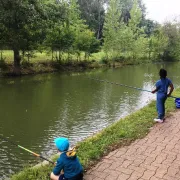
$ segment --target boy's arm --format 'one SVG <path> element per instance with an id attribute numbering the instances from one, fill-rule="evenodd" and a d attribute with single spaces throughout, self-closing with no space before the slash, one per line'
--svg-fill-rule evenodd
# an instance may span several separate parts
<path id="1" fill-rule="evenodd" d="M 174 87 L 172 83 L 168 86 L 170 86 L 170 90 L 168 94 L 167 95 L 167 96 L 171 96 L 172 93 L 174 89 Z"/>
<path id="2" fill-rule="evenodd" d="M 155 89 L 152 91 L 150 92 L 154 94 L 155 93 L 158 91 L 158 86 L 159 88 L 158 80 L 155 84 Z"/>
<path id="3" fill-rule="evenodd" d="M 53 170 L 53 174 L 56 175 L 60 175 L 61 173 L 62 168 L 63 170 L 63 161 L 62 163 L 61 159 L 58 159 L 57 163 Z"/>

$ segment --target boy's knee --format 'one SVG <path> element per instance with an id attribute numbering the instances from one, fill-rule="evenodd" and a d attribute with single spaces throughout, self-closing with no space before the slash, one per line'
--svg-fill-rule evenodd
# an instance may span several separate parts
<path id="1" fill-rule="evenodd" d="M 53 173 L 51 171 L 50 178 L 52 180 L 53 180 Z"/>
<path id="2" fill-rule="evenodd" d="M 60 178 L 58 176 L 54 175 L 53 171 L 50 175 L 50 179 L 53 180 L 58 180 Z"/>

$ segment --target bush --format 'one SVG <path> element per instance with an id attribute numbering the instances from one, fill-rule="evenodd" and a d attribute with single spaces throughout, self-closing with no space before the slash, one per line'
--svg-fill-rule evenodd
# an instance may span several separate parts
<path id="1" fill-rule="evenodd" d="M 33 63 L 28 62 L 30 61 L 23 60 L 21 64 L 22 65 L 22 69 L 23 68 L 33 67 Z"/>
<path id="2" fill-rule="evenodd" d="M 104 56 L 104 57 L 101 58 L 101 61 L 102 63 L 107 65 L 108 63 L 109 65 L 109 61 L 108 58 Z"/>

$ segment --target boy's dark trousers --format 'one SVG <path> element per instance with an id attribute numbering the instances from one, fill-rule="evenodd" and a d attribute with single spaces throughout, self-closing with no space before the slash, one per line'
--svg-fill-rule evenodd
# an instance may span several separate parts
<path id="1" fill-rule="evenodd" d="M 76 176 L 72 178 L 65 178 L 64 175 L 61 175 L 59 178 L 59 180 L 83 180 L 83 173 L 81 173 Z"/>
<path id="2" fill-rule="evenodd" d="M 167 95 L 162 93 L 158 93 L 157 96 L 157 100 L 156 104 L 158 113 L 158 119 L 163 119 L 165 115 L 165 102 L 167 98 Z"/>

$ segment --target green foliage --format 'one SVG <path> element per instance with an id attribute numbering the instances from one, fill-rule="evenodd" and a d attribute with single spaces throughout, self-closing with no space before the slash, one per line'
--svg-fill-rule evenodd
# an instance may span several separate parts
<path id="1" fill-rule="evenodd" d="M 180 26 L 178 21 L 168 22 L 161 26 L 154 22 L 145 18 L 146 12 L 146 8 L 141 0 L 63 0 L 59 1 L 55 0 L 27 0 L 23 1 L 15 0 L 14 1 L 8 0 L 4 1 L 0 0 L 0 49 L 5 50 L 13 50 L 14 56 L 14 61 L 15 73 L 20 73 L 21 59 L 29 61 L 34 58 L 34 53 L 38 51 L 42 53 L 43 51 L 51 53 L 51 60 L 55 59 L 61 62 L 65 60 L 72 61 L 72 56 L 78 56 L 74 59 L 82 59 L 81 54 L 85 54 L 84 60 L 89 59 L 92 53 L 97 52 L 103 49 L 107 55 L 106 59 L 113 61 L 119 60 L 124 63 L 127 60 L 133 63 L 138 63 L 143 62 L 144 59 L 153 60 L 179 60 L 180 56 L 179 50 L 180 46 Z M 101 43 L 102 48 L 99 47 Z"/>
<path id="2" fill-rule="evenodd" d="M 77 55 L 78 55 L 78 59 L 81 52 L 85 52 L 85 59 L 88 58 L 91 53 L 96 52 L 98 51 L 99 47 L 99 42 L 100 41 L 96 40 L 94 33 L 90 30 L 89 30 L 87 25 L 85 25 L 85 20 L 84 22 L 81 18 L 80 20 L 80 13 L 78 7 L 78 6 L 75 0 L 72 0 L 72 8 L 71 12 L 70 17 L 76 17 L 73 24 L 74 28 L 75 36 L 75 40 L 73 44 L 73 48 Z"/>
<path id="3" fill-rule="evenodd" d="M 111 59 L 118 56 L 118 55 L 121 51 L 123 46 L 123 42 L 121 41 L 121 37 L 123 37 L 122 33 L 123 27 L 125 27 L 124 23 L 121 21 L 119 21 L 119 17 L 121 16 L 121 12 L 118 6 L 118 1 L 116 0 L 110 0 L 109 5 L 105 19 L 104 30 L 104 49 L 105 51 Z"/>
<path id="4" fill-rule="evenodd" d="M 162 29 L 164 33 L 168 38 L 169 39 L 167 47 L 164 54 L 164 60 L 168 61 L 169 60 L 179 60 L 180 58 L 180 50 L 179 52 L 180 46 L 180 22 L 177 20 L 176 20 L 172 22 L 165 22 L 162 28 Z"/>
<path id="5" fill-rule="evenodd" d="M 130 27 L 134 34 L 138 34 L 140 30 L 139 25 L 141 21 L 142 17 L 142 13 L 139 7 L 138 6 L 137 0 L 135 0 L 135 1 L 132 8 L 130 12 L 130 17 L 131 17 L 128 23 L 129 28 Z"/>
<path id="6" fill-rule="evenodd" d="M 122 19 L 118 20 L 121 15 L 120 7 L 118 5 L 119 2 L 115 0 L 111 0 L 113 1 L 110 1 L 109 8 L 107 12 L 105 21 L 104 30 L 104 48 L 108 55 L 111 59 L 118 59 L 123 56 L 125 57 L 129 57 L 129 59 L 137 60 L 142 57 L 146 56 L 147 52 L 148 40 L 144 32 L 144 29 L 139 26 L 142 18 L 142 13 L 137 1 L 135 1 L 130 11 L 130 18 L 127 25 L 124 23 Z M 124 60 L 128 58 L 120 58 Z"/>
<path id="7" fill-rule="evenodd" d="M 78 52 L 85 52 L 86 56 L 89 56 L 91 53 L 96 52 L 99 50 L 99 41 L 94 37 L 94 33 L 87 29 L 86 29 L 82 31 L 77 33 L 76 38 L 74 44 L 74 49 Z"/>
<path id="8" fill-rule="evenodd" d="M 43 19 L 45 19 L 44 13 L 43 12 L 43 8 L 40 3 L 40 1 L 28 0 L 21 1 L 17 0 L 11 1 L 12 0 L 8 0 L 6 1 L 0 1 L 1 4 L 0 9 L 0 34 L 1 40 L 0 44 L 3 43 L 5 47 L 9 47 L 8 48 L 13 50 L 14 52 L 14 72 L 18 74 L 20 74 L 20 60 L 21 62 L 20 50 L 24 51 L 28 50 L 28 51 L 33 49 L 36 48 L 41 39 L 42 32 L 43 26 Z"/>
<path id="9" fill-rule="evenodd" d="M 50 175 L 51 170 L 52 172 L 53 166 L 48 165 L 50 166 L 45 165 L 47 166 L 43 166 L 36 168 L 31 168 L 29 167 L 28 169 L 28 167 L 23 170 L 24 171 L 16 175 L 15 175 L 10 179 L 12 180 L 24 180 L 22 179 L 31 180 L 45 180 L 49 179 Z"/>
<path id="10" fill-rule="evenodd" d="M 158 26 L 158 23 L 153 21 L 154 20 L 147 19 L 143 19 L 143 21 L 141 21 L 140 26 L 144 28 L 144 31 L 148 38 L 149 37 L 152 35 L 153 35 L 153 34 L 156 28 L 157 30 Z"/>
<path id="11" fill-rule="evenodd" d="M 68 52 L 72 47 L 72 46 L 74 39 L 74 34 L 73 29 L 70 24 L 70 20 L 68 17 L 68 13 L 69 9 L 68 5 L 66 1 L 62 1 L 61 3 L 48 2 L 47 5 L 47 13 L 48 19 L 47 26 L 48 26 L 45 39 L 44 41 L 44 45 L 46 49 L 50 48 L 53 54 L 54 51 L 59 51 L 59 56 L 56 56 L 56 60 L 61 60 L 62 56 L 62 52 Z"/>
<path id="12" fill-rule="evenodd" d="M 159 27 L 150 38 L 151 43 L 150 48 L 151 53 L 152 51 L 152 59 L 154 60 L 158 60 L 163 58 L 164 54 L 165 51 L 168 45 L 168 38 L 164 33 L 161 27 Z"/>
<path id="13" fill-rule="evenodd" d="M 17 68 L 19 68 L 21 59 L 20 51 L 22 50 L 23 58 L 27 57 L 29 61 L 34 50 L 40 50 L 42 53 L 43 49 L 48 50 L 59 52 L 59 56 L 55 59 L 61 60 L 63 53 L 72 53 L 79 51 L 80 53 L 83 51 L 89 56 L 93 52 L 97 52 L 99 47 L 99 43 L 94 37 L 94 33 L 89 30 L 85 23 L 80 17 L 80 12 L 76 0 L 64 1 L 56 1 L 52 0 L 34 1 L 30 0 L 22 1 L 15 0 L 15 1 L 6 0 L 1 2 L 2 5 L 0 9 L 0 34 L 1 40 L 0 44 L 3 44 L 2 48 L 6 47 L 14 51 L 14 63 Z M 82 38 L 79 41 L 78 37 Z M 6 21 L 8 18 L 8 22 Z"/>
<path id="14" fill-rule="evenodd" d="M 145 60 L 153 61 L 157 61 L 162 60 L 168 55 L 177 59 L 179 58 L 179 54 L 177 50 L 180 46 L 179 45 L 180 40 L 178 35 L 179 29 L 177 25 L 175 29 L 170 31 L 167 27 L 171 26 L 166 25 L 166 29 L 150 20 L 146 20 L 144 14 L 144 7 L 141 1 L 136 0 L 132 1 L 131 0 L 127 1 L 119 0 L 110 0 L 105 19 L 104 30 L 104 49 L 109 59 L 123 59 L 123 63 L 127 59 L 133 63 L 138 63 Z M 125 10 L 129 13 L 129 17 L 125 21 Z M 170 43 L 173 48 L 169 47 Z M 123 56 L 125 58 L 119 58 Z M 171 28 L 172 30 L 172 24 Z"/>
<path id="15" fill-rule="evenodd" d="M 78 54 L 78 57 L 80 57 L 81 52 L 85 52 L 88 58 L 90 54 L 97 51 L 99 42 L 95 39 L 94 34 L 92 31 L 90 31 L 84 21 L 80 17 L 80 12 L 76 0 L 71 0 L 68 4 L 67 1 L 63 1 L 63 6 L 67 9 L 63 12 L 65 12 L 65 18 L 62 20 L 55 20 L 55 23 L 51 24 L 46 37 L 45 44 L 51 44 L 51 50 L 54 51 L 59 51 L 59 57 L 56 56 L 56 59 L 61 60 L 62 56 L 62 53 L 74 54 L 74 53 Z"/>
<path id="16" fill-rule="evenodd" d="M 139 2 L 135 1 L 132 8 L 130 12 L 131 19 L 129 20 L 128 27 L 132 33 L 131 47 L 130 51 L 131 57 L 134 59 L 132 60 L 136 60 L 145 56 L 147 52 L 146 53 L 147 45 L 147 38 L 145 36 L 144 29 L 139 26 L 141 22 L 142 18 L 142 14 L 141 10 L 138 5 L 138 3 Z"/>
<path id="17" fill-rule="evenodd" d="M 103 38 L 102 37 L 102 33 L 104 21 L 105 15 L 105 11 L 104 6 L 106 2 L 106 0 L 78 0 L 78 3 L 80 7 L 81 12 L 81 16 L 83 20 L 84 19 L 91 30 L 95 32 L 95 35 L 97 39 Z"/>

